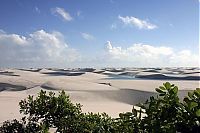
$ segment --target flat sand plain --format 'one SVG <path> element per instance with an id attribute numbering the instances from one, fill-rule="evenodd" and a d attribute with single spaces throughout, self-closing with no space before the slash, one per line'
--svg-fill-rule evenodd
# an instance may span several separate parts
<path id="1" fill-rule="evenodd" d="M 162 85 L 163 83 L 167 81 L 176 85 L 179 87 L 179 95 L 182 99 L 186 95 L 188 91 L 193 90 L 196 88 L 200 87 L 200 72 L 199 68 L 118 68 L 94 69 L 90 68 L 84 69 L 61 69 L 45 68 L 41 69 L 0 69 L 0 123 L 6 120 L 10 120 L 16 118 L 21 118 L 18 105 L 19 101 L 25 98 L 29 95 L 36 95 L 42 89 L 48 91 L 53 91 L 56 93 L 64 89 L 74 103 L 80 103 L 83 105 L 82 110 L 85 112 L 104 112 L 108 113 L 111 117 L 117 117 L 120 112 L 124 112 L 131 111 L 132 107 L 136 104 L 140 102 L 145 102 L 151 95 L 156 95 L 155 88 Z"/>

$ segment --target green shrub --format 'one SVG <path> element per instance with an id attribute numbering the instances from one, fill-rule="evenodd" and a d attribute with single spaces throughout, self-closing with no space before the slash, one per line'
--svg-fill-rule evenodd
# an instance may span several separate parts
<path id="1" fill-rule="evenodd" d="M 179 114 L 178 117 L 178 122 L 179 120 L 178 126 L 180 130 L 184 132 L 185 130 L 185 133 L 190 132 L 200 132 L 200 88 L 198 88 L 192 92 L 188 92 L 188 96 L 184 98 L 182 105 L 180 108 L 181 109 Z"/>
<path id="2" fill-rule="evenodd" d="M 36 99 L 33 98 L 33 96 L 29 96 L 27 100 L 23 100 L 19 103 L 20 107 L 20 113 L 22 113 L 26 116 L 29 121 L 34 122 L 40 123 L 45 129 L 49 129 L 51 127 L 56 127 L 59 132 L 65 131 L 68 132 L 76 131 L 78 126 L 79 126 L 77 122 L 80 118 L 79 117 L 81 113 L 81 105 L 79 104 L 75 104 L 75 105 L 70 101 L 69 96 L 66 95 L 64 91 L 60 92 L 59 96 L 57 97 L 56 98 L 55 93 L 51 92 L 50 92 L 48 96 L 45 91 L 41 90 L 41 91 Z"/>
<path id="3" fill-rule="evenodd" d="M 144 130 L 148 132 L 157 132 L 155 133 L 162 132 L 160 133 L 167 132 L 175 132 L 176 130 L 176 124 L 177 120 L 176 116 L 178 115 L 179 111 L 180 104 L 179 99 L 177 95 L 178 90 L 177 86 L 171 85 L 171 84 L 167 82 L 162 86 L 158 88 L 156 88 L 156 91 L 160 94 L 156 98 L 152 97 L 149 98 L 151 99 L 146 101 L 145 106 L 141 106 L 142 108 L 146 110 L 147 117 L 146 115 L 146 118 L 145 116 L 141 123 Z"/>
<path id="4" fill-rule="evenodd" d="M 178 132 L 187 133 L 191 132 L 198 133 L 200 130 L 200 88 L 188 93 L 188 96 L 184 98 L 182 103 L 178 97 L 178 87 L 167 82 L 155 90 L 159 93 L 157 97 L 152 97 L 144 103 L 137 105 L 141 108 L 137 110 L 133 107 L 132 112 L 120 113 L 118 118 L 112 118 L 105 113 L 100 114 L 92 113 L 83 113 L 80 104 L 73 104 L 70 100 L 68 95 L 66 95 L 64 91 L 60 92 L 58 96 L 55 96 L 55 93 L 51 92 L 47 93 L 42 90 L 35 99 L 33 96 L 28 96 L 28 98 L 23 100 L 19 103 L 20 111 L 24 116 L 20 121 L 16 120 L 10 121 L 5 121 L 0 128 L 0 132 L 5 133 L 32 133 L 36 132 L 43 133 L 47 133 L 50 128 L 55 128 L 57 132 L 64 133 L 170 133 L 174 133 Z"/>
<path id="5" fill-rule="evenodd" d="M 197 89 L 191 92 L 188 92 L 188 97 L 185 97 L 183 102 L 180 102 L 180 101 L 177 94 L 178 94 L 178 87 L 168 82 L 167 82 L 158 88 L 156 88 L 156 90 L 159 94 L 156 98 L 152 97 L 151 96 L 149 101 L 148 99 L 145 104 L 139 106 L 143 109 L 145 109 L 146 113 L 146 117 L 145 117 L 141 120 L 140 127 L 144 130 L 142 131 L 161 133 L 166 133 L 170 132 L 174 133 L 178 131 L 179 132 L 187 133 L 194 132 L 199 132 L 200 130 L 200 89 Z"/>

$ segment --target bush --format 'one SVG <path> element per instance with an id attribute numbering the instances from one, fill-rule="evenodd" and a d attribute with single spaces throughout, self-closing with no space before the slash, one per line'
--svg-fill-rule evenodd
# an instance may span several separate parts
<path id="1" fill-rule="evenodd" d="M 55 93 L 51 92 L 50 92 L 48 96 L 45 91 L 41 90 L 41 91 L 36 99 L 33 98 L 33 96 L 29 96 L 27 100 L 23 100 L 19 103 L 20 107 L 20 113 L 22 113 L 27 116 L 28 121 L 33 122 L 35 122 L 43 126 L 44 129 L 47 130 L 51 127 L 56 127 L 58 132 L 64 132 L 62 131 L 70 132 L 74 131 L 73 132 L 77 131 L 78 126 L 79 126 L 77 122 L 79 121 L 81 112 L 81 105 L 79 104 L 75 104 L 75 105 L 70 101 L 69 96 L 66 95 L 64 91 L 60 92 L 59 96 L 57 97 L 56 98 Z"/>
<path id="2" fill-rule="evenodd" d="M 174 85 L 167 82 L 163 84 L 164 85 L 156 89 L 158 96 L 156 97 L 152 97 L 143 104 L 139 104 L 140 109 L 138 110 L 132 108 L 132 112 L 120 113 L 118 118 L 113 118 L 109 117 L 106 113 L 99 114 L 91 113 L 83 113 L 80 104 L 74 104 L 70 101 L 69 96 L 66 95 L 64 91 L 60 92 L 58 96 L 55 96 L 55 93 L 51 92 L 47 94 L 45 91 L 41 90 L 41 91 L 35 99 L 33 96 L 28 96 L 28 98 L 23 100 L 19 103 L 20 109 L 20 113 L 24 114 L 24 117 L 20 121 L 16 120 L 10 121 L 5 121 L 0 128 L 0 132 L 5 133 L 35 133 L 33 132 L 47 133 L 50 128 L 56 128 L 56 131 L 62 133 L 152 133 L 162 133 L 169 132 L 173 133 L 180 132 L 187 133 L 191 132 L 198 133 L 200 130 L 200 88 L 188 93 L 188 96 L 184 98 L 183 102 L 181 102 L 177 95 L 178 91 L 178 87 Z"/>
<path id="3" fill-rule="evenodd" d="M 156 88 L 156 91 L 160 94 L 156 98 L 152 97 L 144 104 L 146 105 L 141 105 L 140 107 L 146 110 L 146 116 L 145 118 L 141 120 L 141 124 L 140 126 L 144 131 L 151 132 L 156 132 L 156 133 L 160 132 L 164 133 L 173 132 L 175 133 L 176 131 L 186 133 L 192 132 L 196 132 L 200 131 L 200 112 L 199 114 L 200 108 L 200 90 L 198 89 L 197 89 L 192 92 L 188 92 L 189 97 L 185 97 L 183 102 L 181 103 L 179 99 L 177 94 L 178 92 L 178 87 L 174 85 L 167 82 L 158 88 Z"/>

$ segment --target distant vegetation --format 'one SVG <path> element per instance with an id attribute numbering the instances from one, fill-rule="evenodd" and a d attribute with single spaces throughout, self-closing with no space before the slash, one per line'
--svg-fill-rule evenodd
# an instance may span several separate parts
<path id="1" fill-rule="evenodd" d="M 24 114 L 24 116 L 19 122 L 18 120 L 6 121 L 3 124 L 0 128 L 0 133 L 33 133 L 37 132 L 42 133 L 48 133 L 50 128 L 55 128 L 57 132 L 64 133 L 174 133 L 178 132 L 187 133 L 196 133 L 200 132 L 200 88 L 188 93 L 188 96 L 181 101 L 177 95 L 178 91 L 178 87 L 167 82 L 155 90 L 159 93 L 157 97 L 150 97 L 145 103 L 137 105 L 141 108 L 137 110 L 133 107 L 132 112 L 120 113 L 118 118 L 112 118 L 105 113 L 101 114 L 89 113 L 83 113 L 80 104 L 73 104 L 70 100 L 68 95 L 66 95 L 64 91 L 60 92 L 58 96 L 57 96 L 52 92 L 47 93 L 42 90 L 35 99 L 33 96 L 28 96 L 28 99 L 23 100 L 19 103 L 20 109 L 20 113 Z"/>

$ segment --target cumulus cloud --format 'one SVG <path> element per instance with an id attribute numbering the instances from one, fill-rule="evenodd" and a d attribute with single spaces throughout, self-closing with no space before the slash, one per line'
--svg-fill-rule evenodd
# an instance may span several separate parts
<path id="1" fill-rule="evenodd" d="M 170 66 L 198 66 L 199 61 L 198 56 L 199 55 L 193 54 L 192 53 L 192 52 L 188 50 L 176 51 L 172 48 L 171 47 L 159 46 L 156 47 L 151 45 L 141 44 L 134 44 L 128 48 L 116 47 L 113 46 L 109 40 L 106 45 L 106 57 L 109 61 L 110 62 L 118 63 L 117 65 L 121 64 L 123 66 L 130 65 L 128 66 L 147 67 L 154 67 L 165 66 L 163 67 Z"/>
<path id="2" fill-rule="evenodd" d="M 126 25 L 132 25 L 140 29 L 143 29 L 152 30 L 157 28 L 158 27 L 154 24 L 152 24 L 144 20 L 142 20 L 138 18 L 130 16 L 129 18 L 129 16 L 123 17 L 119 15 L 118 18 L 120 20 Z"/>
<path id="3" fill-rule="evenodd" d="M 56 66 L 62 65 L 66 65 L 67 63 L 76 61 L 79 57 L 80 56 L 76 50 L 68 47 L 68 46 L 64 39 L 63 35 L 59 32 L 56 31 L 49 33 L 43 30 L 40 30 L 26 36 L 21 36 L 17 34 L 8 34 L 4 32 L 0 32 L 0 64 L 3 66 L 37 66 L 35 65 L 42 66 L 46 66 L 54 64 Z"/>
<path id="4" fill-rule="evenodd" d="M 94 40 L 94 36 L 90 34 L 86 33 L 81 33 L 81 35 L 84 39 L 89 40 Z"/>
<path id="5" fill-rule="evenodd" d="M 69 21 L 73 20 L 73 19 L 70 14 L 66 11 L 65 10 L 65 9 L 58 7 L 52 9 L 51 10 L 53 14 L 61 16 L 65 21 Z"/>

